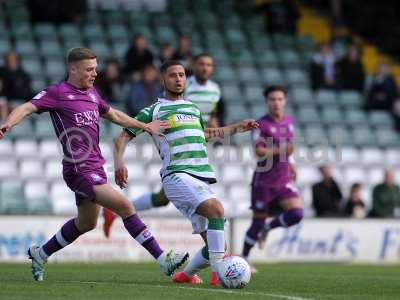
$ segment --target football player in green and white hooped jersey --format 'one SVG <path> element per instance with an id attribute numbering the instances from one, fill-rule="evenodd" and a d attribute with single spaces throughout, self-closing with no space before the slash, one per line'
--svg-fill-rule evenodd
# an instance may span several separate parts
<path id="1" fill-rule="evenodd" d="M 210 127 L 217 127 L 219 124 L 217 116 L 218 111 L 220 108 L 221 92 L 218 84 L 210 79 L 212 77 L 214 69 L 214 64 L 213 59 L 209 54 L 203 53 L 194 57 L 194 61 L 193 68 L 194 74 L 187 79 L 184 94 L 186 99 L 196 104 L 202 114 L 203 123 Z M 132 200 L 135 207 L 138 211 L 147 210 L 156 207 L 160 207 L 168 205 L 169 201 L 165 195 L 164 191 L 162 190 L 157 193 L 147 193 Z M 116 216 L 111 211 L 105 210 L 104 216 L 105 220 L 103 228 L 106 236 L 109 236 L 112 224 Z"/>
<path id="2" fill-rule="evenodd" d="M 221 92 L 218 84 L 210 79 L 213 73 L 214 67 L 213 60 L 211 56 L 205 53 L 195 56 L 193 67 L 194 74 L 188 78 L 186 82 L 184 95 L 186 100 L 189 100 L 197 106 L 202 114 L 203 122 L 209 127 L 217 127 L 219 124 L 217 116 L 218 109 L 220 109 Z M 162 189 L 159 193 L 147 193 L 138 197 L 132 201 L 138 211 L 147 210 L 156 207 L 168 206 L 169 202 Z M 105 215 L 104 232 L 106 236 L 109 236 L 112 223 L 115 218 L 113 214 L 108 211 Z"/>
<path id="3" fill-rule="evenodd" d="M 195 274 L 200 270 L 210 265 L 215 273 L 217 263 L 223 258 L 225 250 L 224 219 L 224 209 L 222 204 L 218 199 L 209 184 L 217 182 L 214 172 L 209 162 L 206 147 L 206 141 L 215 137 L 222 137 L 250 130 L 259 126 L 254 120 L 245 120 L 241 122 L 223 127 L 213 128 L 205 128 L 201 112 L 194 103 L 185 100 L 183 95 L 186 78 L 183 65 L 177 61 L 166 61 L 161 68 L 161 77 L 165 91 L 165 98 L 161 98 L 154 104 L 142 110 L 135 118 L 141 122 L 148 123 L 158 119 L 168 121 L 169 127 L 163 132 L 164 136 L 152 136 L 159 151 L 163 164 L 160 174 L 164 193 L 180 212 L 191 221 L 194 233 L 200 234 L 207 245 L 199 250 L 182 272 L 174 274 L 173 281 L 179 283 L 187 282 L 194 284 L 201 283 L 201 279 Z M 123 162 L 123 154 L 128 142 L 142 132 L 133 128 L 126 128 L 115 141 L 114 162 L 116 183 L 123 189 L 127 186 L 128 171 Z M 218 283 L 217 279 L 214 284 Z"/>
<path id="4" fill-rule="evenodd" d="M 220 108 L 221 92 L 218 84 L 210 79 L 213 73 L 214 66 L 212 57 L 205 53 L 203 53 L 196 56 L 195 55 L 193 67 L 194 74 L 187 79 L 185 90 L 185 99 L 190 101 L 197 105 L 203 116 L 203 120 L 208 127 L 218 127 L 218 122 L 217 113 Z"/>

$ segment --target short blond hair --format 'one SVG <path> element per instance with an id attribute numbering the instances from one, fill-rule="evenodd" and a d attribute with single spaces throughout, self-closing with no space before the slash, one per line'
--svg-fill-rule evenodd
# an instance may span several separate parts
<path id="1" fill-rule="evenodd" d="M 70 48 L 72 49 L 68 50 L 67 57 L 67 64 L 73 63 L 76 62 L 83 60 L 89 59 L 93 59 L 97 58 L 97 55 L 91 50 L 87 48 L 82 47 L 79 47 L 75 48 Z"/>

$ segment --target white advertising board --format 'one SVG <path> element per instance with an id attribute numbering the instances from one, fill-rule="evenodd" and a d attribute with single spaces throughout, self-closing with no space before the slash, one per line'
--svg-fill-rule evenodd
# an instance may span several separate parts
<path id="1" fill-rule="evenodd" d="M 346 262 L 369 263 L 400 263 L 400 221 L 394 220 L 365 220 L 343 219 L 312 219 L 304 220 L 300 225 L 285 229 L 279 228 L 270 232 L 265 249 L 261 250 L 256 246 L 252 250 L 250 258 L 254 261 L 265 262 L 286 262 L 290 261 L 303 262 Z M 241 253 L 244 237 L 250 223 L 249 219 L 236 219 L 233 226 L 236 253 Z"/>
<path id="2" fill-rule="evenodd" d="M 251 252 L 251 260 L 261 262 L 345 262 L 368 263 L 400 263 L 400 221 L 392 220 L 309 219 L 303 221 L 300 225 L 287 229 L 278 228 L 270 233 L 266 248 L 261 251 L 256 245 Z M 51 261 L 151 261 L 152 257 L 127 233 L 121 221 L 117 220 L 113 228 L 112 237 L 108 239 L 103 236 L 101 221 L 96 229 L 80 237 L 76 242 L 60 251 L 51 257 Z M 66 217 L 0 216 L 0 261 L 26 261 L 26 251 L 30 244 L 42 244 L 53 235 L 69 219 Z M 182 218 L 172 217 L 144 217 L 143 219 L 164 249 L 186 250 L 192 255 L 204 244 L 198 235 L 193 235 L 190 223 Z M 226 231 L 228 242 L 233 247 L 232 252 L 240 254 L 245 233 L 250 223 L 250 219 L 234 219 Z M 233 243 L 229 242 L 231 236 Z"/>

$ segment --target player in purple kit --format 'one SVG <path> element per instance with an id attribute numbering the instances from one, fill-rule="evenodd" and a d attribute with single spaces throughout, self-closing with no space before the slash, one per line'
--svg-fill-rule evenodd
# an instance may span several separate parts
<path id="1" fill-rule="evenodd" d="M 292 168 L 290 161 L 293 150 L 293 118 L 285 114 L 284 110 L 287 101 L 285 88 L 278 86 L 271 86 L 264 90 L 264 96 L 266 100 L 269 113 L 258 120 L 259 128 L 254 131 L 254 140 L 255 152 L 258 159 L 257 167 L 254 173 L 252 181 L 251 202 L 251 208 L 253 212 L 253 217 L 251 225 L 246 233 L 242 255 L 247 260 L 252 247 L 259 241 L 261 249 L 266 240 L 267 235 L 270 230 L 279 227 L 288 227 L 299 223 L 303 217 L 303 205 L 293 181 Z M 274 202 L 278 202 L 284 212 L 280 214 L 271 220 L 266 222 L 269 209 Z"/>
<path id="2" fill-rule="evenodd" d="M 105 118 L 124 127 L 135 127 L 140 128 L 152 134 L 156 134 L 159 129 L 167 126 L 166 122 L 157 121 L 147 124 L 142 123 L 111 107 L 100 97 L 93 85 L 96 75 L 96 69 L 97 63 L 96 56 L 89 48 L 73 48 L 67 54 L 68 80 L 52 85 L 38 94 L 30 101 L 14 109 L 5 122 L 0 127 L 0 139 L 4 137 L 5 133 L 29 115 L 33 113 L 49 112 L 57 136 L 62 146 L 64 154 L 63 165 L 63 178 L 70 189 L 75 192 L 76 202 L 78 209 L 78 216 L 70 220 L 48 241 L 41 247 L 33 246 L 27 251 L 32 262 L 32 273 L 35 280 L 39 281 L 43 280 L 44 266 L 49 256 L 73 242 L 81 235 L 95 228 L 101 206 L 109 208 L 122 218 L 125 227 L 131 236 L 143 246 L 158 262 L 162 271 L 169 276 L 188 259 L 188 253 L 182 253 L 166 252 L 162 250 L 153 236 L 138 216 L 131 202 L 107 183 L 107 178 L 102 166 L 105 162 L 99 147 L 99 117 Z"/>

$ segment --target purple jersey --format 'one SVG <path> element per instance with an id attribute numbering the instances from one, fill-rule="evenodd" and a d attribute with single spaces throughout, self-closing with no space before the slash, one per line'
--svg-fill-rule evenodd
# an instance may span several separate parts
<path id="1" fill-rule="evenodd" d="M 103 114 L 109 111 L 110 107 L 99 95 L 95 88 L 83 89 L 78 89 L 66 81 L 50 86 L 35 96 L 30 102 L 37 107 L 39 113 L 49 111 L 56 134 L 62 145 L 64 154 L 63 165 L 64 173 L 71 170 L 77 173 L 83 173 L 91 170 L 100 168 L 105 162 L 100 150 L 99 143 L 99 117 Z"/>
<path id="2" fill-rule="evenodd" d="M 294 120 L 291 116 L 285 115 L 281 121 L 277 122 L 272 119 L 268 114 L 256 121 L 259 123 L 259 128 L 253 132 L 253 139 L 256 146 L 261 145 L 268 147 L 274 146 L 279 148 L 280 142 L 293 143 Z M 259 162 L 253 176 L 252 185 L 269 186 L 280 186 L 285 185 L 292 180 L 292 179 L 289 169 L 289 158 L 287 154 L 282 157 L 275 155 L 273 159 L 269 158 Z"/>

